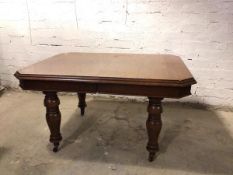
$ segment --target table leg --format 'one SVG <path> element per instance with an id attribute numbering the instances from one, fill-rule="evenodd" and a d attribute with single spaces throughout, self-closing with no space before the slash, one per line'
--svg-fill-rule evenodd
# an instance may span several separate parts
<path id="1" fill-rule="evenodd" d="M 60 131 L 61 118 L 61 114 L 59 110 L 59 106 L 60 102 L 56 92 L 44 92 L 45 95 L 44 104 L 46 108 L 46 120 L 51 133 L 50 138 L 50 142 L 54 144 L 53 152 L 57 152 L 58 150 L 59 143 L 62 139 L 62 137 Z"/>
<path id="2" fill-rule="evenodd" d="M 79 102 L 78 107 L 79 107 L 81 111 L 81 115 L 83 116 L 85 112 L 85 107 L 87 106 L 85 101 L 86 95 L 86 93 L 78 93 Z"/>
<path id="3" fill-rule="evenodd" d="M 148 159 L 149 161 L 153 161 L 156 153 L 159 150 L 158 139 L 162 126 L 161 115 L 162 111 L 161 100 L 163 99 L 159 98 L 149 97 L 149 104 L 147 109 L 148 113 L 148 118 L 146 122 L 147 131 L 148 135 L 148 139 L 147 149 L 149 153 L 149 157 Z"/>

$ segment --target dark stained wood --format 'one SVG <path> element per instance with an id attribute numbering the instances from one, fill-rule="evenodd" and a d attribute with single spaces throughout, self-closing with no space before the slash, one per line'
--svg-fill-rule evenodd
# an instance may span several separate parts
<path id="1" fill-rule="evenodd" d="M 40 80 L 20 80 L 20 84 L 19 85 L 22 89 L 26 90 L 45 91 L 55 91 L 76 92 L 78 91 L 79 92 L 96 93 L 97 91 L 97 85 L 93 83 L 88 83 L 82 82 L 84 83 L 78 82 L 58 81 Z"/>
<path id="2" fill-rule="evenodd" d="M 162 126 L 161 116 L 162 110 L 161 101 L 162 99 L 157 98 L 149 97 L 149 102 L 147 110 L 148 112 L 148 118 L 146 122 L 147 131 L 148 135 L 148 139 L 147 149 L 149 152 L 149 156 L 148 160 L 151 161 L 153 161 L 156 153 L 159 149 L 158 139 Z"/>
<path id="3" fill-rule="evenodd" d="M 78 107 L 79 107 L 81 112 L 81 116 L 83 116 L 85 112 L 85 107 L 87 106 L 85 101 L 86 95 L 86 93 L 78 93 L 79 102 Z"/>
<path id="4" fill-rule="evenodd" d="M 148 118 L 146 123 L 149 140 L 147 146 L 149 153 L 149 161 L 153 161 L 156 153 L 159 149 L 158 140 L 159 134 L 162 126 L 161 115 L 162 110 L 161 101 L 164 98 L 179 98 L 190 95 L 191 86 L 197 82 L 195 80 L 179 56 L 170 55 L 129 54 L 97 53 L 66 53 L 57 55 L 27 67 L 16 72 L 15 75 L 20 81 L 20 87 L 25 90 L 43 91 L 45 95 L 44 103 L 46 107 L 46 118 L 51 133 L 50 140 L 54 145 L 54 153 L 58 150 L 59 143 L 62 139 L 60 129 L 61 115 L 59 109 L 59 100 L 56 93 L 61 91 L 72 92 L 78 92 L 79 102 L 78 106 L 81 108 L 81 115 L 84 115 L 84 111 L 86 106 L 85 98 L 87 93 L 100 93 L 126 95 L 130 95 L 145 96 L 149 97 L 148 114 Z"/>
<path id="5" fill-rule="evenodd" d="M 94 93 L 112 94 L 125 95 L 146 96 L 160 97 L 165 98 L 180 98 L 185 96 L 190 95 L 190 93 L 191 85 L 183 87 L 163 86 L 157 86 L 139 85 L 117 84 L 88 83 L 74 82 L 55 81 L 51 81 L 45 80 L 47 81 L 39 80 L 20 80 L 20 87 L 25 90 L 47 91 L 59 91 L 74 92 L 81 91 L 79 92 Z"/>
<path id="6" fill-rule="evenodd" d="M 129 95 L 142 96 L 163 97 L 162 98 L 168 97 L 166 98 L 180 98 L 191 94 L 190 93 L 191 86 L 184 87 L 162 86 L 154 86 L 140 85 L 136 85 L 112 84 L 99 84 L 97 87 L 97 91 L 98 93 L 111 94 Z"/>
<path id="7" fill-rule="evenodd" d="M 62 138 L 60 131 L 61 118 L 61 114 L 59 110 L 59 106 L 60 102 L 56 92 L 44 92 L 45 95 L 44 104 L 46 108 L 46 120 L 49 127 L 51 133 L 50 138 L 50 143 L 51 141 L 54 145 L 53 151 L 56 152 L 58 151 L 59 142 L 63 139 Z"/>

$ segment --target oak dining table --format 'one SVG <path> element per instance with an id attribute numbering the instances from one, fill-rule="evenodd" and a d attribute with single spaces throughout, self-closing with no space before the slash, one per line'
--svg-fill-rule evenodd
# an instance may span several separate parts
<path id="1" fill-rule="evenodd" d="M 59 108 L 60 101 L 57 94 L 59 92 L 77 92 L 79 101 L 78 106 L 81 111 L 81 115 L 84 115 L 86 105 L 86 93 L 96 93 L 122 95 L 143 96 L 148 97 L 148 104 L 147 108 L 148 116 L 146 123 L 148 138 L 148 142 L 146 147 L 149 153 L 148 161 L 153 161 L 159 149 L 158 139 L 162 126 L 161 114 L 163 110 L 160 102 L 165 98 L 179 98 L 187 96 L 191 94 L 191 86 L 196 83 L 194 78 L 180 57 L 178 56 L 166 54 L 131 54 L 109 53 L 85 53 L 72 52 L 68 53 L 64 53 L 53 56 L 24 68 L 20 69 L 15 73 L 15 77 L 19 79 L 19 84 L 21 88 L 25 90 L 41 91 L 45 94 L 44 103 L 46 110 L 46 119 L 50 132 L 50 142 L 54 145 L 53 149 L 54 153 L 58 151 L 60 141 L 63 139 L 60 131 L 61 119 L 61 114 Z"/>

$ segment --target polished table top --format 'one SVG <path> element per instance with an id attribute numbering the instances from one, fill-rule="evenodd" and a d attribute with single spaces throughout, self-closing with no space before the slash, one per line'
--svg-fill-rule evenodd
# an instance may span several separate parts
<path id="1" fill-rule="evenodd" d="M 124 54 L 102 53 L 63 53 L 49 58 L 20 70 L 15 74 L 21 79 L 43 79 L 45 78 L 51 80 L 63 79 L 64 80 L 83 81 L 111 83 L 121 83 L 151 85 L 184 86 L 194 84 L 196 83 L 192 75 L 183 62 L 180 57 L 172 55 L 134 54 Z"/>

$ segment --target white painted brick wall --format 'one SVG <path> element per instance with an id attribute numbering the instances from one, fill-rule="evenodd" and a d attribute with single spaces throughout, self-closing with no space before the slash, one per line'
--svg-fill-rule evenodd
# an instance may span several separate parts
<path id="1" fill-rule="evenodd" d="M 138 53 L 169 53 L 181 56 L 186 64 L 190 69 L 199 83 L 192 89 L 193 95 L 182 100 L 187 101 L 192 101 L 214 105 L 220 105 L 233 106 L 233 0 L 118 0 L 11 0 L 0 0 L 0 73 L 1 83 L 6 86 L 17 87 L 18 81 L 13 77 L 13 73 L 20 68 L 52 55 L 62 52 L 76 51 L 89 52 L 115 52 Z"/>

